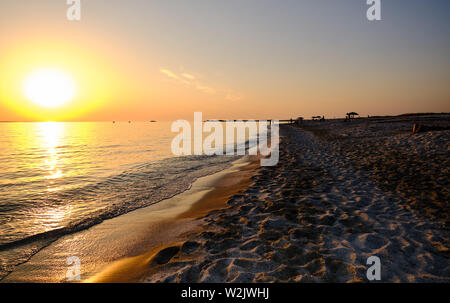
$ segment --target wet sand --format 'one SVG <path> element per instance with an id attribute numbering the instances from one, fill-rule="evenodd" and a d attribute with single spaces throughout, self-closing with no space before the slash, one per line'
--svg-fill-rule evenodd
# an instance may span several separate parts
<path id="1" fill-rule="evenodd" d="M 153 251 L 172 243 L 177 243 L 182 240 L 184 236 L 198 227 L 200 222 L 195 218 L 202 216 L 211 209 L 224 206 L 226 199 L 241 189 L 246 183 L 252 170 L 259 162 L 251 161 L 244 159 L 236 161 L 232 167 L 215 174 L 200 178 L 194 182 L 190 189 L 169 199 L 164 200 L 158 203 L 103 222 L 84 231 L 65 236 L 38 252 L 27 262 L 19 266 L 1 282 L 66 282 L 66 272 L 68 268 L 65 260 L 72 255 L 79 258 L 81 262 L 81 277 L 83 281 L 127 282 L 138 281 L 142 273 L 146 273 L 148 266 L 138 269 L 130 264 L 138 262 Z M 118 269 L 123 268 L 120 264 L 127 264 L 127 270 Z M 218 197 L 212 193 L 216 191 L 220 193 Z"/>
<path id="2" fill-rule="evenodd" d="M 211 187 L 209 191 L 201 198 L 196 201 L 185 211 L 169 219 L 165 220 L 163 228 L 167 230 L 169 235 L 165 235 L 158 232 L 149 233 L 148 237 L 157 239 L 162 243 L 158 246 L 153 247 L 143 254 L 136 256 L 119 260 L 109 265 L 103 270 L 84 282 L 103 283 L 130 282 L 140 282 L 144 278 L 160 270 L 161 259 L 165 259 L 175 261 L 176 257 L 172 259 L 173 255 L 183 248 L 183 243 L 190 243 L 187 240 L 191 235 L 202 230 L 202 218 L 211 211 L 225 208 L 227 200 L 231 197 L 247 188 L 251 182 L 250 178 L 254 173 L 255 168 L 259 166 L 259 160 L 254 156 L 249 163 L 245 163 L 239 166 L 235 165 L 233 169 L 224 171 L 219 175 L 215 175 L 215 180 L 209 180 Z"/>

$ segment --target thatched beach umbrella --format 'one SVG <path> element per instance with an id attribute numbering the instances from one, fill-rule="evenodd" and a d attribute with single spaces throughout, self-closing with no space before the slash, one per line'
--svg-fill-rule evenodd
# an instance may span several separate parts
<path id="1" fill-rule="evenodd" d="M 348 118 L 349 119 L 355 118 L 353 117 L 355 116 L 359 116 L 359 114 L 355 112 L 350 112 L 346 114 Z"/>

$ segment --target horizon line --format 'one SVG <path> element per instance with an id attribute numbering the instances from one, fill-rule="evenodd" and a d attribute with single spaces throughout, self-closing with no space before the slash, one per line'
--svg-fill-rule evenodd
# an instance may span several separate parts
<path id="1" fill-rule="evenodd" d="M 79 120 L 59 121 L 55 121 L 49 120 L 45 121 L 25 120 L 0 120 L 0 123 L 44 123 L 48 122 L 69 123 L 92 122 L 147 122 L 151 123 L 173 121 L 171 120 L 154 120 L 148 119 L 150 120 Z M 390 114 L 384 115 L 368 115 L 368 117 L 361 117 L 359 118 L 390 117 L 412 116 L 427 115 L 450 115 L 450 112 L 420 112 L 416 113 L 406 113 L 395 115 Z M 245 120 L 249 121 L 253 120 L 257 121 L 258 120 L 296 120 L 298 117 L 294 118 L 284 119 L 221 119 L 217 118 L 211 119 L 207 119 L 204 121 L 219 121 L 217 120 L 232 121 Z M 341 117 L 337 117 L 329 118 L 326 120 L 341 119 L 345 119 L 345 116 Z M 306 121 L 310 119 L 305 118 Z M 174 120 L 179 120 L 178 118 Z"/>

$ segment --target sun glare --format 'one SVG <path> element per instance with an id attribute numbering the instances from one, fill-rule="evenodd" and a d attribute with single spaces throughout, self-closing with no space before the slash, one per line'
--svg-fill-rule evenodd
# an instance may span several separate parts
<path id="1" fill-rule="evenodd" d="M 28 75 L 23 84 L 23 92 L 29 100 L 41 106 L 52 108 L 62 105 L 70 101 L 74 98 L 76 90 L 75 83 L 71 77 L 62 70 L 46 68 L 37 70 Z"/>

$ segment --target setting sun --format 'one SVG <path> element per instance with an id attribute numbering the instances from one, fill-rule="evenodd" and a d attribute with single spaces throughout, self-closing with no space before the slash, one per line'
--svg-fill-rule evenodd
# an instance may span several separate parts
<path id="1" fill-rule="evenodd" d="M 76 90 L 75 84 L 72 78 L 62 70 L 46 68 L 44 69 L 40 69 L 33 72 L 26 78 L 23 84 L 23 92 L 29 100 L 39 105 L 50 108 L 60 106 L 70 101 L 74 98 Z"/>

